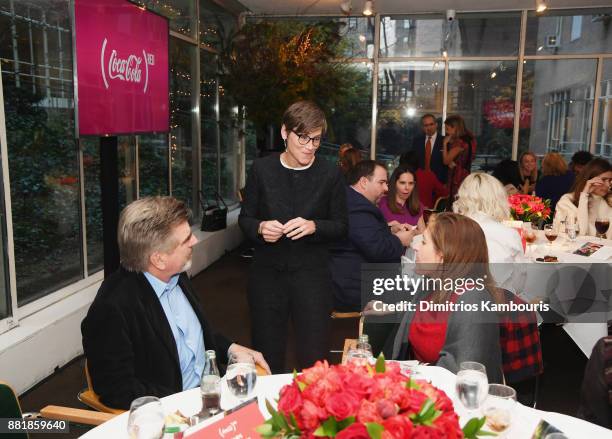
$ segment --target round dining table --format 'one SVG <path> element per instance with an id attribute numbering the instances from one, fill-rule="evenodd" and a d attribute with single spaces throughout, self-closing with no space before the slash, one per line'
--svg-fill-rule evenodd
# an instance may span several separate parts
<path id="1" fill-rule="evenodd" d="M 557 413 L 538 410 L 517 403 L 513 415 L 511 428 L 505 437 L 515 439 L 530 439 L 539 422 L 544 420 L 563 432 L 569 439 L 612 439 L 612 431 L 577 418 Z M 443 368 L 435 366 L 413 366 L 412 370 L 416 372 L 416 378 L 429 380 L 435 386 L 445 391 L 453 401 L 456 410 L 460 417 L 460 422 L 463 427 L 467 421 L 466 412 L 462 405 L 459 401 L 455 389 L 456 375 Z M 264 402 L 268 400 L 275 405 L 281 388 L 292 381 L 294 377 L 290 374 L 259 376 L 254 393 L 258 398 L 259 407 L 265 418 L 270 417 Z M 199 412 L 201 408 L 201 399 L 199 389 L 195 388 L 165 397 L 161 399 L 165 413 L 172 413 L 178 410 L 187 417 Z M 128 413 L 124 413 L 91 430 L 81 437 L 88 439 L 128 438 L 127 429 Z M 222 390 L 221 407 L 226 410 L 238 405 L 238 401 L 233 398 L 225 385 Z"/>

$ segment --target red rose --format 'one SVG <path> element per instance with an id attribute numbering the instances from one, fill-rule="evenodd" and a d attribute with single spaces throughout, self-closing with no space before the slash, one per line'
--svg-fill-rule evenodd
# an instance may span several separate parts
<path id="1" fill-rule="evenodd" d="M 365 425 L 361 423 L 353 423 L 348 427 L 338 433 L 335 437 L 337 439 L 371 439 L 368 433 Z"/>
<path id="2" fill-rule="evenodd" d="M 302 396 L 296 383 L 292 383 L 294 384 L 284 386 L 280 393 L 280 398 L 278 404 L 278 410 L 285 414 L 294 413 L 298 412 L 301 408 L 303 404 Z"/>
<path id="3" fill-rule="evenodd" d="M 459 439 L 463 438 L 463 432 L 461 428 L 459 423 L 459 419 L 456 413 L 452 412 L 448 412 L 443 414 L 437 418 L 434 424 L 438 429 L 444 432 L 444 437 L 447 439 Z"/>
<path id="4" fill-rule="evenodd" d="M 357 410 L 359 407 L 359 400 L 357 396 L 350 392 L 343 392 L 330 395 L 325 404 L 327 411 L 339 421 L 356 414 Z"/>
<path id="5" fill-rule="evenodd" d="M 444 433 L 432 427 L 421 425 L 415 427 L 411 435 L 411 439 L 445 439 Z"/>
<path id="6" fill-rule="evenodd" d="M 319 425 L 321 420 L 326 419 L 327 415 L 326 411 L 322 408 L 317 406 L 311 401 L 305 400 L 302 408 L 300 413 L 304 428 L 309 429 L 316 429 Z"/>
<path id="7" fill-rule="evenodd" d="M 409 438 L 411 434 L 414 427 L 408 417 L 402 415 L 398 415 L 384 420 L 382 424 L 384 428 L 382 435 L 382 439 L 400 439 Z"/>

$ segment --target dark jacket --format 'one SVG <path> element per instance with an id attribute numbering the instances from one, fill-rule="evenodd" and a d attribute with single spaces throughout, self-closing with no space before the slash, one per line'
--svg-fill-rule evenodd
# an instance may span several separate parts
<path id="1" fill-rule="evenodd" d="M 442 150 L 444 136 L 438 132 L 436 138 L 436 140 L 432 146 L 432 151 L 430 163 L 430 168 L 441 183 L 446 184 L 447 180 L 448 167 L 443 163 Z M 413 139 L 412 150 L 416 152 L 419 160 L 419 169 L 425 169 L 425 149 L 426 135 L 420 135 Z"/>
<path id="2" fill-rule="evenodd" d="M 345 237 L 348 224 L 343 177 L 335 165 L 317 157 L 310 168 L 303 170 L 294 170 L 283 167 L 278 154 L 273 154 L 263 158 L 255 160 L 249 173 L 245 190 L 245 197 L 239 218 L 239 225 L 247 237 L 255 243 L 255 263 L 275 267 L 280 270 L 295 270 L 301 267 L 316 268 L 327 267 L 329 256 L 328 251 L 329 243 Z M 276 220 L 283 224 L 297 216 L 316 223 L 316 233 L 294 241 L 285 237 L 274 243 L 266 243 L 257 232 L 261 221 Z"/>
<path id="3" fill-rule="evenodd" d="M 555 208 L 557 203 L 562 196 L 570 191 L 575 179 L 575 175 L 569 170 L 566 174 L 558 176 L 549 175 L 547 176 L 542 176 L 536 184 L 535 191 L 537 196 L 543 198 L 544 200 L 549 199 L 551 200 L 550 207 L 552 212 L 555 212 Z"/>
<path id="4" fill-rule="evenodd" d="M 83 345 L 94 390 L 100 397 L 103 403 L 114 408 L 129 409 L 131 402 L 138 397 L 150 395 L 161 397 L 182 391 L 182 378 L 176 344 L 169 324 L 157 295 L 144 275 L 120 268 L 103 282 L 81 326 Z M 216 351 L 219 363 L 227 363 L 227 353 L 231 342 L 221 335 L 214 332 L 203 315 L 187 275 L 182 273 L 179 279 L 179 285 L 196 313 L 203 330 L 205 349 Z"/>
<path id="5" fill-rule="evenodd" d="M 340 311 L 361 311 L 361 263 L 399 263 L 404 250 L 400 239 L 391 233 L 386 221 L 379 209 L 362 195 L 350 187 L 346 187 L 346 196 L 349 219 L 349 232 L 347 238 L 334 244 L 331 249 L 331 259 L 330 266 L 333 280 L 336 309 Z"/>

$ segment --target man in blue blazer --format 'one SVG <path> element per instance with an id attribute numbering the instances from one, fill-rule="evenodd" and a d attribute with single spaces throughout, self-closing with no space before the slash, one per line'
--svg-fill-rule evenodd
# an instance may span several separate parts
<path id="1" fill-rule="evenodd" d="M 448 167 L 443 162 L 442 156 L 443 136 L 438 131 L 438 126 L 435 116 L 431 114 L 425 114 L 421 119 L 423 134 L 416 137 L 413 142 L 412 149 L 418 156 L 420 169 L 430 169 L 436 176 L 441 183 L 446 184 Z M 428 158 L 428 148 L 431 148 L 429 154 L 429 161 Z"/>
<path id="2" fill-rule="evenodd" d="M 391 229 L 377 206 L 378 201 L 388 190 L 386 169 L 380 164 L 371 160 L 358 162 L 348 175 L 349 186 L 346 187 L 346 196 L 349 221 L 348 237 L 332 245 L 330 266 L 334 288 L 335 310 L 340 311 L 360 311 L 366 305 L 361 303 L 361 263 L 399 263 L 402 255 L 416 233 L 416 230 L 406 230 L 398 224 Z"/>

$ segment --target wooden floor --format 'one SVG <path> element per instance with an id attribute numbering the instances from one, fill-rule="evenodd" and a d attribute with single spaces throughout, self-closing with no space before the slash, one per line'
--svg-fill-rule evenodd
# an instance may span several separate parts
<path id="1" fill-rule="evenodd" d="M 246 284 L 247 272 L 250 259 L 242 258 L 239 250 L 226 255 L 193 279 L 194 285 L 207 316 L 215 328 L 238 343 L 250 345 L 250 321 L 246 295 Z M 545 364 L 545 372 L 542 378 L 538 406 L 542 410 L 559 412 L 571 415 L 576 413 L 579 391 L 586 360 L 581 352 L 566 334 L 561 327 L 548 326 L 542 330 L 542 339 Z M 36 411 L 48 404 L 84 408 L 77 399 L 77 392 L 86 386 L 83 370 L 84 358 L 78 358 L 20 397 L 23 411 Z M 344 338 L 356 336 L 357 326 L 356 320 L 333 321 L 332 349 L 341 350 Z M 295 365 L 293 337 L 289 329 L 287 368 L 292 369 Z M 71 426 L 71 433 L 60 436 L 64 438 L 77 437 L 87 431 L 88 427 Z M 31 439 L 52 439 L 52 434 L 30 435 Z M 340 354 L 332 354 L 331 360 L 340 361 Z"/>

